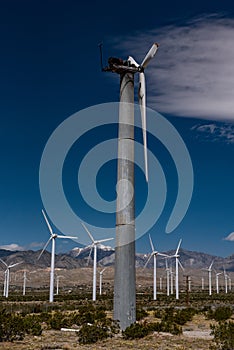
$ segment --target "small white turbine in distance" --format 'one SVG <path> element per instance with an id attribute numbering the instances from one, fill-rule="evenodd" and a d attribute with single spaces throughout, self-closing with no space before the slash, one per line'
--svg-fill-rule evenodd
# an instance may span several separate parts
<path id="1" fill-rule="evenodd" d="M 42 213 L 48 227 L 50 233 L 50 237 L 48 241 L 46 243 L 38 258 L 38 260 L 39 260 L 41 256 L 51 241 L 52 241 L 51 256 L 51 261 L 50 280 L 50 287 L 49 302 L 53 302 L 54 296 L 54 278 L 55 258 L 55 242 L 56 238 L 67 239 L 77 239 L 77 237 L 72 236 L 58 235 L 55 233 L 54 233 L 50 224 L 44 211 L 43 209 L 42 212 Z"/>
<path id="2" fill-rule="evenodd" d="M 166 257 L 165 261 L 166 267 L 166 280 L 167 284 L 166 282 L 167 286 L 167 296 L 169 296 L 170 292 L 170 268 L 168 266 L 168 261 Z"/>
<path id="3" fill-rule="evenodd" d="M 222 273 L 223 272 L 217 273 L 216 271 L 216 291 L 218 295 L 219 293 L 219 277 Z"/>
<path id="4" fill-rule="evenodd" d="M 168 256 L 168 255 L 161 253 L 155 250 L 150 234 L 149 233 L 149 238 L 152 251 L 148 259 L 145 264 L 145 266 L 144 267 L 145 269 L 149 262 L 152 257 L 154 258 L 154 271 L 153 288 L 153 299 L 156 300 L 157 298 L 157 256 L 169 257 Z"/>
<path id="5" fill-rule="evenodd" d="M 212 295 L 212 265 L 213 267 L 214 260 L 213 260 L 208 268 L 204 269 L 208 272 L 208 276 L 209 290 L 209 295 Z"/>
<path id="6" fill-rule="evenodd" d="M 26 282 L 29 281 L 27 277 L 27 271 L 26 268 L 23 272 L 23 295 L 27 294 L 26 293 Z"/>
<path id="7" fill-rule="evenodd" d="M 57 275 L 56 278 L 56 295 L 60 294 L 59 293 L 59 284 L 60 278 L 64 278 L 63 277 L 62 275 Z"/>
<path id="8" fill-rule="evenodd" d="M 91 249 L 94 249 L 94 253 L 93 268 L 93 296 L 92 300 L 95 301 L 96 301 L 96 284 L 97 266 L 97 248 L 98 244 L 109 241 L 114 239 L 115 238 L 110 238 L 98 240 L 94 240 L 93 236 L 92 235 L 88 229 L 85 225 L 84 223 L 81 223 L 84 228 L 89 236 L 92 242 Z M 91 251 L 90 254 L 91 256 Z"/>
<path id="9" fill-rule="evenodd" d="M 104 269 L 99 272 L 100 277 L 99 282 L 99 295 L 102 295 L 102 280 L 103 274 L 106 269 L 105 267 Z"/>
<path id="10" fill-rule="evenodd" d="M 128 59 L 129 62 L 137 67 L 140 67 L 141 69 L 139 73 L 139 83 L 138 94 L 139 102 L 141 113 L 142 128 L 143 138 L 144 149 L 145 171 L 145 175 L 147 183 L 148 181 L 148 168 L 147 147 L 146 126 L 146 90 L 145 77 L 144 70 L 147 66 L 150 61 L 155 55 L 158 49 L 159 44 L 155 43 L 154 43 L 148 52 L 140 65 L 137 63 L 133 57 L 129 56 Z"/>
<path id="11" fill-rule="evenodd" d="M 4 295 L 7 299 L 8 298 L 9 292 L 10 275 L 10 269 L 18 265 L 23 263 L 24 262 L 19 262 L 14 264 L 8 265 L 7 266 L 6 262 L 1 259 L 0 260 L 5 266 L 6 266 L 4 282 L 4 288 L 3 297 Z"/>
<path id="12" fill-rule="evenodd" d="M 183 268 L 179 260 L 179 256 L 181 255 L 178 254 L 182 240 L 181 238 L 180 240 L 177 247 L 175 254 L 171 256 L 171 258 L 175 257 L 175 265 L 176 269 L 175 274 L 175 282 L 176 296 L 177 301 L 179 298 L 179 263 L 181 267 L 183 270 Z"/>
<path id="13" fill-rule="evenodd" d="M 223 271 L 224 275 L 225 289 L 225 294 L 229 293 L 228 292 L 228 273 L 227 275 L 226 270 L 227 269 L 223 268 L 224 272 Z"/>

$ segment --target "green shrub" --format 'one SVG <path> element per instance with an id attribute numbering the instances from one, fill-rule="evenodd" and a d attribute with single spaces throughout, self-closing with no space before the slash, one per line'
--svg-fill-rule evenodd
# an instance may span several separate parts
<path id="1" fill-rule="evenodd" d="M 195 309 L 191 308 L 187 308 L 185 309 L 177 310 L 174 316 L 174 322 L 178 324 L 179 325 L 183 325 L 187 322 L 192 320 L 193 317 L 196 312 Z"/>
<path id="2" fill-rule="evenodd" d="M 40 321 L 40 316 L 36 315 L 27 315 L 23 318 L 24 328 L 24 329 L 27 334 L 30 334 L 36 336 L 40 336 L 42 333 L 42 329 Z"/>
<path id="3" fill-rule="evenodd" d="M 88 344 L 95 343 L 100 340 L 102 340 L 108 338 L 109 334 L 107 328 L 102 325 L 95 324 L 91 325 L 87 324 L 83 324 L 85 325 L 82 325 L 78 334 L 78 339 L 80 344 Z"/>
<path id="4" fill-rule="evenodd" d="M 136 309 L 136 320 L 139 321 L 148 316 L 148 313 L 143 309 Z"/>
<path id="5" fill-rule="evenodd" d="M 211 333 L 214 337 L 213 341 L 214 341 L 215 344 L 210 347 L 210 349 L 225 350 L 230 350 L 234 349 L 234 322 L 228 321 L 230 322 L 221 322 L 220 321 L 218 325 L 211 325 Z"/>
<path id="6" fill-rule="evenodd" d="M 168 332 L 175 335 L 178 335 L 182 333 L 182 328 L 174 322 L 162 321 L 161 322 L 157 322 L 149 323 L 145 322 L 143 323 L 134 323 L 125 329 L 125 331 L 122 331 L 122 335 L 124 339 L 133 339 L 142 338 L 153 332 Z"/>
<path id="7" fill-rule="evenodd" d="M 119 332 L 119 327 L 117 322 L 107 318 L 105 311 L 103 307 L 94 307 L 93 305 L 89 305 L 79 309 L 79 314 L 73 317 L 73 321 L 77 324 L 81 326 L 78 335 L 78 339 L 80 344 L 87 344 L 94 343 L 100 340 L 107 339 L 105 338 L 111 337 Z"/>
<path id="8" fill-rule="evenodd" d="M 67 315 L 61 312 L 55 312 L 55 313 L 51 315 L 51 316 L 47 321 L 48 324 L 50 328 L 57 330 L 59 330 L 63 327 L 71 327 L 74 322 L 73 323 L 74 316 L 73 314 L 69 315 Z"/>
<path id="9" fill-rule="evenodd" d="M 24 324 L 22 316 L 18 315 L 7 314 L 3 311 L 0 315 L 0 342 L 6 341 L 23 340 L 23 339 L 25 335 L 25 331 Z"/>
<path id="10" fill-rule="evenodd" d="M 233 313 L 231 308 L 229 307 L 225 307 L 221 306 L 223 307 L 219 307 L 213 312 L 212 317 L 214 319 L 218 322 L 220 321 L 224 321 L 229 319 L 232 315 L 232 313 Z"/>
<path id="11" fill-rule="evenodd" d="M 174 322 L 168 321 L 162 321 L 158 324 L 160 324 L 160 331 L 162 332 L 166 332 L 176 335 L 182 334 L 182 329 L 178 324 L 173 321 Z"/>
<path id="12" fill-rule="evenodd" d="M 153 330 L 145 323 L 142 324 L 138 323 L 133 323 L 123 331 L 122 330 L 122 335 L 124 339 L 133 339 L 142 338 L 148 335 Z"/>

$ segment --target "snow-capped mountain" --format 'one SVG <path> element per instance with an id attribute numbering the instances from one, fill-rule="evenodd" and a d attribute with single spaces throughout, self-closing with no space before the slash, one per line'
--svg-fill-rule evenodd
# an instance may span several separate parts
<path id="1" fill-rule="evenodd" d="M 82 259 L 86 259 L 86 261 L 89 257 L 90 255 L 90 259 L 93 259 L 93 252 L 92 245 L 87 246 L 82 248 L 78 247 L 73 248 L 70 252 L 66 253 L 74 258 Z M 97 247 L 97 260 L 99 261 L 103 259 L 104 258 L 108 257 L 114 253 L 114 249 L 112 247 L 103 245 L 104 244 L 98 244 Z"/>

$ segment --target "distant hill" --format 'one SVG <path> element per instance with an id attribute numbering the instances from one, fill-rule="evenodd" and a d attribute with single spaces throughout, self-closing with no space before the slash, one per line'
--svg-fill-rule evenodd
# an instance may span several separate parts
<path id="1" fill-rule="evenodd" d="M 234 255 L 224 258 L 204 253 L 191 251 L 180 249 L 179 253 L 180 255 L 180 260 L 184 268 L 188 271 L 191 269 L 200 269 L 207 268 L 211 263 L 214 260 L 213 266 L 215 270 L 222 270 L 224 266 L 227 271 L 234 271 Z M 20 262 L 24 263 L 20 266 L 21 270 L 23 264 L 25 268 L 31 269 L 40 268 L 46 268 L 50 266 L 50 260 L 51 256 L 49 252 L 45 251 L 39 260 L 38 259 L 41 250 L 37 251 L 27 250 L 29 251 L 11 251 L 0 249 L 0 258 L 8 264 Z M 93 249 L 91 252 L 91 246 L 83 248 L 75 248 L 65 254 L 56 254 L 55 261 L 56 268 L 63 268 L 70 269 L 82 267 L 91 266 L 93 258 Z M 100 266 L 110 266 L 114 264 L 114 249 L 100 244 L 97 251 L 97 259 Z M 144 254 L 136 253 L 136 267 L 144 267 L 145 264 L 150 254 Z M 165 259 L 158 256 L 157 261 L 158 267 L 165 267 Z M 153 259 L 151 259 L 146 267 L 151 268 L 153 267 Z M 163 253 L 170 255 L 174 255 L 174 251 L 170 250 Z M 174 259 L 168 259 L 168 263 L 174 263 Z M 0 262 L 0 266 L 4 269 L 4 265 Z"/>

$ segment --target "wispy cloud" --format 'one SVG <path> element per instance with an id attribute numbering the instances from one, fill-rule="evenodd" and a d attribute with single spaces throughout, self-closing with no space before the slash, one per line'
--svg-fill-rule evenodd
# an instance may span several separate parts
<path id="1" fill-rule="evenodd" d="M 146 70 L 148 95 L 147 100 L 149 106 L 161 112 L 179 116 L 194 117 L 215 120 L 234 120 L 234 47 L 233 43 L 234 33 L 234 19 L 214 15 L 210 16 L 205 16 L 188 21 L 182 25 L 172 25 L 142 33 L 133 33 L 133 35 L 116 39 L 114 44 L 125 56 L 131 55 L 140 62 L 153 42 L 158 42 L 160 45 L 159 50 L 156 56 L 150 63 Z"/>
<path id="2" fill-rule="evenodd" d="M 7 245 L 2 245 L 1 244 L 0 249 L 3 249 L 13 251 L 21 251 L 25 250 L 25 247 L 21 246 L 16 243 L 12 243 Z"/>
<path id="3" fill-rule="evenodd" d="M 234 144 L 234 124 L 222 123 L 211 123 L 207 124 L 200 124 L 196 125 L 191 129 L 196 132 L 198 136 L 198 138 L 200 134 L 204 139 L 206 139 L 210 141 L 221 141 L 230 144 Z"/>
<path id="4" fill-rule="evenodd" d="M 28 249 L 41 248 L 43 247 L 45 243 L 41 242 L 33 242 L 29 244 L 24 248 Z"/>
<path id="5" fill-rule="evenodd" d="M 22 246 L 16 243 L 13 243 L 4 245 L 0 245 L 0 249 L 3 249 L 11 251 L 23 251 L 36 248 L 42 248 L 44 244 L 41 242 L 33 242 L 25 246 Z"/>
<path id="6" fill-rule="evenodd" d="M 223 239 L 229 241 L 234 241 L 234 232 L 231 233 L 226 237 Z"/>

